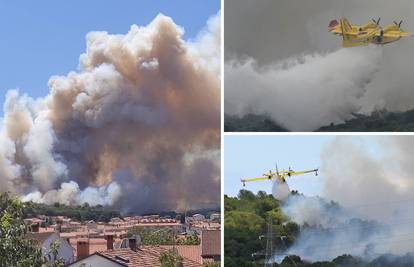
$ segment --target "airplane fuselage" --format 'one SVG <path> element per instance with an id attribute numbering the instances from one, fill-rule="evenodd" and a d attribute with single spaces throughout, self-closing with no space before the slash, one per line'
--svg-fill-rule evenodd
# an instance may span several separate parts
<path id="1" fill-rule="evenodd" d="M 343 47 L 348 47 L 363 46 L 371 44 L 379 45 L 383 45 L 395 42 L 400 40 L 404 36 L 410 36 L 410 33 L 402 31 L 400 27 L 402 22 L 398 23 L 395 22 L 382 28 L 378 25 L 379 21 L 370 22 L 366 24 L 362 25 L 352 25 L 344 18 L 342 18 L 339 23 L 335 20 L 329 24 L 329 31 L 336 35 L 342 36 L 342 41 Z"/>

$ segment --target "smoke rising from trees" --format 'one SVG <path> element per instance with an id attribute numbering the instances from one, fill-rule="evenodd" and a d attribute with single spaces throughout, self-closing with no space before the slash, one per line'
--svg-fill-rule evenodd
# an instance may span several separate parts
<path id="1" fill-rule="evenodd" d="M 381 25 L 403 20 L 402 28 L 407 31 L 414 31 L 414 2 L 407 0 L 390 1 L 382 0 L 369 0 L 365 1 L 351 0 L 317 0 L 310 2 L 299 0 L 284 0 L 280 1 L 262 0 L 253 2 L 246 0 L 226 0 L 225 5 L 225 108 L 225 113 L 242 116 L 247 113 L 257 113 L 269 115 L 275 122 L 291 130 L 313 130 L 328 124 L 341 122 L 352 117 L 352 113 L 371 114 L 374 110 L 386 109 L 390 111 L 405 111 L 413 108 L 414 96 L 412 89 L 414 78 L 411 71 L 414 55 L 411 51 L 414 43 L 410 37 L 395 43 L 384 46 L 380 54 L 369 47 L 359 52 L 354 49 L 342 52 L 340 38 L 329 33 L 327 29 L 330 20 L 346 16 L 353 24 L 363 24 L 372 19 L 381 17 Z M 348 68 L 354 67 L 353 72 Z M 346 79 L 349 83 L 343 84 Z M 296 62 L 292 67 L 291 62 Z"/>
<path id="2" fill-rule="evenodd" d="M 283 210 L 292 220 L 302 226 L 300 235 L 293 246 L 289 249 L 288 253 L 299 255 L 304 259 L 314 260 L 330 260 L 342 254 L 349 254 L 371 260 L 381 255 L 390 253 L 400 255 L 412 252 L 412 241 L 413 235 L 412 226 L 414 217 L 412 192 L 414 188 L 412 157 L 414 150 L 414 138 L 410 136 L 379 136 L 370 138 L 371 146 L 367 146 L 367 138 L 343 136 L 336 138 L 327 144 L 322 154 L 322 165 L 320 169 L 323 179 L 323 187 L 322 198 L 297 195 L 291 195 L 284 205 Z"/>

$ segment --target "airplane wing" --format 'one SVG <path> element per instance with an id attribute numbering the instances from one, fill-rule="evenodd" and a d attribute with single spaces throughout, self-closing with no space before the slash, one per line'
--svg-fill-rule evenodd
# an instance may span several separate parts
<path id="1" fill-rule="evenodd" d="M 402 31 L 394 30 L 390 30 L 392 31 L 388 31 L 383 34 L 384 37 L 395 38 L 404 37 L 408 37 L 413 36 L 413 33 Z M 377 33 L 377 36 L 380 36 L 380 33 Z"/>
<path id="2" fill-rule="evenodd" d="M 260 181 L 271 180 L 267 177 L 259 177 L 255 178 L 251 178 L 241 179 L 241 182 L 249 182 Z"/>
<path id="3" fill-rule="evenodd" d="M 345 33 L 348 35 L 355 36 L 366 35 L 364 34 L 369 34 L 369 31 L 357 32 L 359 31 L 349 31 Z M 336 27 L 334 28 L 333 28 L 329 30 L 331 33 L 336 34 L 343 35 L 343 29 L 342 31 L 341 27 Z"/>
<path id="4" fill-rule="evenodd" d="M 305 174 L 315 172 L 319 171 L 317 170 L 319 169 L 314 169 L 312 170 L 298 171 L 294 171 L 290 173 L 290 176 L 302 175 Z"/>

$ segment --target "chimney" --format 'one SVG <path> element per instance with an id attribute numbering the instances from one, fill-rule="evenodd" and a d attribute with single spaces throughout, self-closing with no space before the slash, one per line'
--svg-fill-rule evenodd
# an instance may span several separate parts
<path id="1" fill-rule="evenodd" d="M 137 243 L 135 238 L 129 238 L 129 248 L 134 251 L 137 251 Z"/>
<path id="2" fill-rule="evenodd" d="M 77 243 L 77 260 L 83 259 L 84 258 L 88 256 L 89 256 L 89 241 L 87 240 L 78 240 Z"/>
<path id="3" fill-rule="evenodd" d="M 115 247 L 113 247 L 114 241 L 114 235 L 106 235 L 107 245 L 107 250 L 111 250 Z"/>
<path id="4" fill-rule="evenodd" d="M 34 223 L 32 224 L 31 225 L 31 232 L 35 232 L 35 233 L 39 232 L 39 223 Z"/>

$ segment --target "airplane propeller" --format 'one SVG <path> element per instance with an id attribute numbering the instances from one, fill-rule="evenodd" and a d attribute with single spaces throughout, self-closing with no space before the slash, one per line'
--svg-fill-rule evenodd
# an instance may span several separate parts
<path id="1" fill-rule="evenodd" d="M 376 25 L 380 25 L 379 24 L 381 20 L 381 17 L 379 17 L 378 20 L 372 19 L 372 20 Z"/>
<path id="2" fill-rule="evenodd" d="M 395 25 L 399 27 L 400 28 L 403 22 L 403 20 L 402 20 L 398 23 L 395 21 L 393 21 Z"/>

